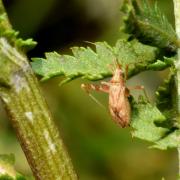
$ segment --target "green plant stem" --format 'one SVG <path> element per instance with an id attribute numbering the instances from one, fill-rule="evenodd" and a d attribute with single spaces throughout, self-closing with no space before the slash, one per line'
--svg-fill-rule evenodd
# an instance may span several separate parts
<path id="1" fill-rule="evenodd" d="M 177 103 L 178 107 L 177 105 L 179 115 L 180 117 L 180 48 L 178 48 L 178 57 L 176 62 L 175 65 L 177 73 L 176 77 L 177 91 Z M 176 33 L 179 40 L 180 38 L 180 0 L 173 0 L 174 4 L 174 11 L 175 21 Z M 179 178 L 180 176 L 180 147 L 178 147 L 179 164 Z M 180 124 L 179 117 L 178 119 L 178 123 Z"/>
<path id="2" fill-rule="evenodd" d="M 0 96 L 5 106 L 8 115 L 14 128 L 20 143 L 35 177 L 38 180 L 76 180 L 77 176 L 74 171 L 72 163 L 62 141 L 57 128 L 52 120 L 48 107 L 42 95 L 36 78 L 28 62 L 28 60 L 24 54 L 11 44 L 9 42 L 5 37 L 0 37 Z M 7 18 L 7 22 L 0 25 L 4 28 L 12 29 Z M 5 13 L 3 6 L 2 1 L 0 1 L 0 14 Z"/>

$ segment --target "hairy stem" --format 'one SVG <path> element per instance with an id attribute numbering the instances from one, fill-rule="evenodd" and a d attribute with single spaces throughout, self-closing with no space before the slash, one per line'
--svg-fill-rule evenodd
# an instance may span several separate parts
<path id="1" fill-rule="evenodd" d="M 60 136 L 57 128 L 52 120 L 51 115 L 48 108 L 44 98 L 41 94 L 37 80 L 31 68 L 25 55 L 15 47 L 4 37 L 0 37 L 0 97 L 4 104 L 7 111 L 9 117 L 14 128 L 20 143 L 29 163 L 34 175 L 37 180 L 76 180 L 77 178 L 76 174 L 74 171 L 72 163 L 64 146 Z M 2 29 L 11 30 L 11 26 L 4 11 L 2 1 L 0 1 L 0 15 L 4 14 L 3 15 L 3 20 L 0 25 Z"/>
<path id="2" fill-rule="evenodd" d="M 178 50 L 178 58 L 175 64 L 176 69 L 177 73 L 176 76 L 177 92 L 177 102 L 178 108 L 177 106 L 179 115 L 180 117 L 180 47 Z M 179 40 L 180 38 L 180 0 L 173 0 L 174 4 L 174 11 L 175 21 L 176 33 Z M 180 147 L 178 147 L 179 165 L 179 178 L 180 176 Z M 178 122 L 180 125 L 180 121 L 178 117 Z"/>

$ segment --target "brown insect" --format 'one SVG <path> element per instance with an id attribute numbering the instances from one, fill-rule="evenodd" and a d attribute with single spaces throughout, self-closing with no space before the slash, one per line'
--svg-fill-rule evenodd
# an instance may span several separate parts
<path id="1" fill-rule="evenodd" d="M 123 128 L 128 126 L 130 121 L 131 115 L 131 109 L 130 104 L 128 98 L 130 95 L 129 90 L 126 86 L 126 83 L 125 85 L 128 69 L 128 65 L 126 68 L 126 75 L 124 79 L 124 74 L 120 65 L 117 62 L 117 66 L 113 74 L 112 79 L 108 82 L 101 82 L 101 85 L 97 85 L 87 84 L 88 85 L 83 84 L 80 86 L 84 89 L 89 93 L 89 90 L 93 90 L 100 91 L 104 92 L 109 93 L 109 109 L 112 117 L 114 121 L 120 125 Z M 143 86 L 137 86 L 132 89 L 144 89 Z"/>

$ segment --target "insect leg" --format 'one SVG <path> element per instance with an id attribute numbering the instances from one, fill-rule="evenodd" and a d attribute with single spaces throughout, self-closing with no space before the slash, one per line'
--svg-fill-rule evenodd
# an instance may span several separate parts
<path id="1" fill-rule="evenodd" d="M 127 64 L 125 68 L 125 78 L 124 76 L 125 82 L 127 80 L 128 76 L 129 65 Z"/>
<path id="2" fill-rule="evenodd" d="M 128 88 L 125 88 L 125 96 L 128 97 L 130 96 L 130 93 Z"/>
<path id="3" fill-rule="evenodd" d="M 105 82 L 101 82 L 101 85 L 87 84 L 81 84 L 81 88 L 84 89 L 87 93 L 91 92 L 89 91 L 92 90 L 104 92 L 109 93 L 109 85 L 105 84 Z"/>
<path id="4" fill-rule="evenodd" d="M 85 90 L 88 94 L 96 103 L 105 108 L 104 105 L 102 105 L 91 93 L 90 95 L 90 90 L 102 91 L 103 92 L 109 93 L 109 85 L 107 88 L 107 85 L 100 85 L 86 84 L 81 84 L 81 88 Z"/>
<path id="5" fill-rule="evenodd" d="M 109 93 L 109 89 L 111 85 L 111 83 L 110 82 L 102 81 L 101 84 L 102 89 L 103 87 L 103 92 Z"/>

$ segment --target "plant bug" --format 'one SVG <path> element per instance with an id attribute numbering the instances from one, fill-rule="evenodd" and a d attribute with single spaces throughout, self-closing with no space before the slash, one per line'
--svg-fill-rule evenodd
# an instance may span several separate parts
<path id="1" fill-rule="evenodd" d="M 90 90 L 103 91 L 101 92 L 109 93 L 109 110 L 113 120 L 123 128 L 129 126 L 129 124 L 131 116 L 131 107 L 128 98 L 130 96 L 129 89 L 127 88 L 125 83 L 126 81 L 128 69 L 128 66 L 126 66 L 126 68 L 125 77 L 122 69 L 119 63 L 116 60 L 116 68 L 110 81 L 108 82 L 106 82 L 102 81 L 100 85 L 87 84 L 83 84 L 82 83 L 81 88 L 85 89 L 88 93 L 88 95 Z M 144 89 L 144 87 L 142 86 L 137 86 L 132 89 Z M 94 96 L 93 98 L 96 102 L 98 101 L 94 99 Z"/>

